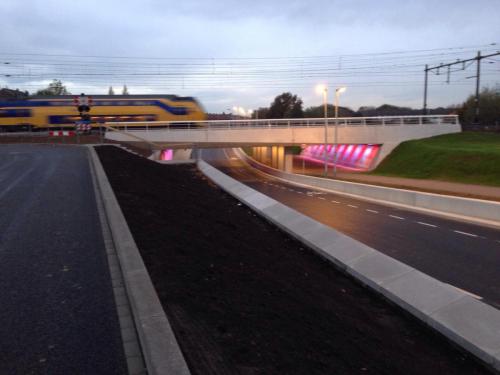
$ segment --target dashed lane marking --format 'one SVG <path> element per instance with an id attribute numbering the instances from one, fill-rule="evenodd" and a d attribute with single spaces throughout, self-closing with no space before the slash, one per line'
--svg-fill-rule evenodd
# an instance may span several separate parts
<path id="1" fill-rule="evenodd" d="M 466 232 L 455 230 L 453 231 L 456 233 L 461 234 L 472 237 L 479 237 L 475 234 L 474 234 Z"/>
<path id="2" fill-rule="evenodd" d="M 366 211 L 377 214 L 380 213 L 378 211 L 370 209 L 366 209 Z"/>
<path id="3" fill-rule="evenodd" d="M 326 200 L 326 198 L 321 197 L 317 197 L 319 198 L 317 199 Z"/>
<path id="4" fill-rule="evenodd" d="M 423 222 L 417 221 L 418 224 L 430 227 L 436 228 L 437 226 L 435 225 Z"/>
<path id="5" fill-rule="evenodd" d="M 341 202 L 333 200 L 330 202 L 338 204 Z"/>
<path id="6" fill-rule="evenodd" d="M 347 206 L 353 208 L 358 208 L 358 206 L 348 204 Z"/>
<path id="7" fill-rule="evenodd" d="M 400 220 L 405 220 L 405 218 L 394 215 L 389 215 L 390 217 Z"/>
<path id="8" fill-rule="evenodd" d="M 296 192 L 299 194 L 305 194 L 303 192 L 299 191 Z"/>

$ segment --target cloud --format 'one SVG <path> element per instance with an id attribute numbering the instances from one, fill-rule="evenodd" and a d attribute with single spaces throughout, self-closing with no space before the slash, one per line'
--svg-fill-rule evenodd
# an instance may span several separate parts
<path id="1" fill-rule="evenodd" d="M 118 0 L 73 2 L 52 0 L 1 0 L 0 7 L 2 18 L 2 37 L 0 41 L 0 59 L 5 59 L 9 53 L 145 57 L 200 57 L 218 60 L 223 57 L 275 57 L 343 55 L 377 52 L 440 48 L 486 44 L 496 41 L 500 33 L 498 0 L 477 0 L 473 2 L 442 0 L 438 2 L 428 0 L 414 1 L 386 0 L 318 0 L 314 2 L 293 0 L 215 1 L 190 0 L 176 1 L 153 0 L 133 1 Z M 212 87 L 172 84 L 183 77 L 161 77 L 142 83 L 137 80 L 126 82 L 125 78 L 93 78 L 84 83 L 82 79 L 64 78 L 67 83 L 76 90 L 83 86 L 103 94 L 111 84 L 116 88 L 126 83 L 133 92 L 151 93 L 155 92 L 197 95 L 210 111 L 219 111 L 230 105 L 253 107 L 268 105 L 273 97 L 284 91 L 294 91 L 303 96 L 305 105 L 316 105 L 317 99 L 309 89 L 316 83 L 315 79 L 304 80 L 287 88 L 285 79 L 274 88 L 271 83 L 257 87 L 231 88 L 231 77 L 222 77 L 218 89 L 217 80 L 211 77 Z M 351 88 L 344 100 L 352 106 L 375 104 L 369 101 L 386 101 L 419 105 L 422 87 L 420 73 L 414 76 L 415 84 L 397 87 L 360 86 L 363 81 L 380 81 L 379 77 L 317 77 L 317 81 L 328 79 L 332 85 L 346 81 L 360 84 Z M 30 63 L 34 56 L 17 56 L 24 61 L 24 71 L 44 71 L 44 78 L 3 78 L 2 84 L 12 87 L 19 84 L 21 89 L 38 85 L 57 76 L 59 71 Z M 466 80 L 463 85 L 451 89 L 445 85 L 431 87 L 432 100 L 441 105 L 457 102 L 469 94 L 472 82 Z M 496 75 L 486 76 L 484 82 L 491 85 L 499 81 L 497 69 Z M 346 58 L 334 61 L 336 66 L 345 65 Z M 85 71 L 86 66 L 74 66 L 75 71 Z M 5 75 L 8 68 L 1 66 L 0 72 Z M 196 68 L 184 68 L 184 72 L 194 72 Z M 117 61 L 102 57 L 102 61 Z M 89 60 L 81 59 L 83 65 Z"/>

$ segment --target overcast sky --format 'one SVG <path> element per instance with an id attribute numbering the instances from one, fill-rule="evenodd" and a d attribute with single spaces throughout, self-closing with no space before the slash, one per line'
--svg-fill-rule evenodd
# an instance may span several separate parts
<path id="1" fill-rule="evenodd" d="M 327 83 L 331 91 L 342 84 L 348 87 L 340 103 L 355 109 L 362 105 L 379 105 L 385 103 L 422 107 L 424 66 L 474 57 L 478 49 L 490 54 L 500 49 L 500 33 L 500 0 L 476 0 L 404 1 L 400 0 L 288 1 L 277 0 L 229 1 L 99 0 L 74 1 L 0 0 L 0 13 L 2 28 L 0 35 L 1 86 L 33 90 L 43 86 L 53 78 L 60 78 L 74 94 L 84 89 L 90 94 L 106 94 L 110 84 L 118 94 L 125 83 L 132 94 L 157 93 L 196 96 L 209 112 L 220 112 L 235 105 L 247 108 L 267 106 L 274 97 L 284 91 L 290 91 L 299 95 L 307 106 L 321 104 L 321 98 L 314 90 L 315 83 Z M 475 65 L 470 65 L 463 71 L 452 72 L 449 85 L 445 74 L 430 76 L 429 107 L 443 106 L 462 102 L 474 89 Z M 493 88 L 500 83 L 500 56 L 482 62 L 483 83 Z M 113 73 L 104 77 L 97 73 Z M 73 77 L 69 72 L 81 74 Z M 399 52 L 387 55 L 380 53 Z"/>

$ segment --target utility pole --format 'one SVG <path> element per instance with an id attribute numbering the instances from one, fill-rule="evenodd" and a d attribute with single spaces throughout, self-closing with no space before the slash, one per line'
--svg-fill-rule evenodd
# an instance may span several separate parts
<path id="1" fill-rule="evenodd" d="M 424 90 L 424 94 L 423 111 L 423 115 L 427 115 L 427 96 L 428 78 L 428 73 L 429 69 L 428 68 L 428 64 L 426 64 L 425 67 L 425 77 Z"/>
<path id="2" fill-rule="evenodd" d="M 442 64 L 432 67 L 425 66 L 424 96 L 424 104 L 423 115 L 427 114 L 427 98 L 428 76 L 428 72 L 433 70 L 437 71 L 436 75 L 440 75 L 440 69 L 446 67 L 448 68 L 447 73 L 447 83 L 449 83 L 450 67 L 457 64 L 463 64 L 462 70 L 466 69 L 465 63 L 470 62 L 477 61 L 476 80 L 476 91 L 475 95 L 474 118 L 474 123 L 478 125 L 479 119 L 479 112 L 480 90 L 480 64 L 482 59 L 500 55 L 500 51 L 487 55 L 481 55 L 481 51 L 478 51 L 477 56 L 473 58 L 462 60 L 458 60 L 454 62 L 446 64 Z"/>
<path id="3" fill-rule="evenodd" d="M 476 84 L 476 91 L 474 103 L 475 104 L 474 115 L 474 125 L 477 125 L 479 121 L 479 106 L 480 86 L 480 67 L 481 53 L 482 52 L 478 51 L 477 59 L 477 63 Z"/>

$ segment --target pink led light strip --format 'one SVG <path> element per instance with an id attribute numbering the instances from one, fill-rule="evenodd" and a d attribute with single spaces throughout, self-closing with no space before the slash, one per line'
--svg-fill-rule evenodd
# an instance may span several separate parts
<path id="1" fill-rule="evenodd" d="M 333 165 L 336 159 L 337 166 L 348 169 L 361 171 L 370 169 L 373 161 L 380 151 L 381 145 L 365 144 L 339 144 L 338 146 L 334 145 L 327 145 L 326 149 L 327 157 L 327 164 Z M 324 163 L 325 153 L 325 145 L 309 145 L 301 152 L 301 157 L 307 160 L 320 163 Z"/>

